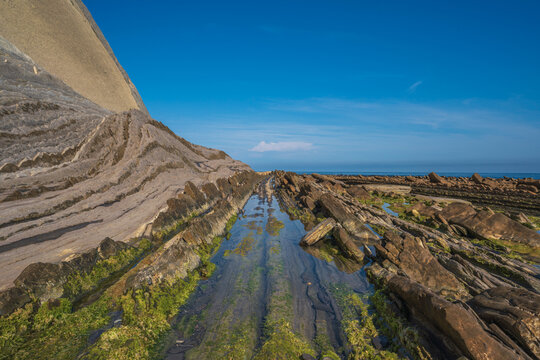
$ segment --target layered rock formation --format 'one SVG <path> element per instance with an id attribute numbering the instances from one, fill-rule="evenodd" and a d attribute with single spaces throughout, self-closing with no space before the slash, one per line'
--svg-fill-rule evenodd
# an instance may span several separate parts
<path id="1" fill-rule="evenodd" d="M 197 186 L 250 169 L 247 165 L 232 159 L 223 152 L 195 145 L 179 137 L 162 124 L 152 119 L 143 112 L 136 110 L 120 113 L 112 113 L 78 94 L 4 39 L 0 43 L 0 184 L 0 262 L 3 272 L 0 282 L 0 289 L 8 288 L 25 267 L 36 262 L 57 262 L 74 253 L 84 252 L 96 247 L 106 236 L 122 242 L 149 232 L 149 225 L 167 206 L 167 201 L 182 192 L 187 181 L 191 181 Z"/>
<path id="2" fill-rule="evenodd" d="M 140 96 L 127 74 L 117 60 L 111 48 L 97 25 L 81 0 L 17 0 L 17 1 L 0 1 L 0 36 L 2 36 L 35 61 L 44 69 L 83 96 L 102 107 L 115 112 L 136 109 L 147 112 Z"/>
<path id="3" fill-rule="evenodd" d="M 349 185 L 366 185 L 370 184 L 391 185 L 399 185 L 414 194 L 461 199 L 471 202 L 476 205 L 488 206 L 507 211 L 513 214 L 519 214 L 519 212 L 526 212 L 532 215 L 540 216 L 540 180 L 535 179 L 491 178 L 484 178 L 477 174 L 473 174 L 470 178 L 462 177 L 442 177 L 433 172 L 426 176 L 380 176 L 376 175 L 370 176 L 335 176 L 334 178 Z"/>
<path id="4" fill-rule="evenodd" d="M 332 177 L 276 172 L 276 188 L 281 202 L 291 216 L 301 220 L 309 231 L 305 238 L 306 250 L 316 257 L 322 241 L 334 246 L 341 256 L 360 265 L 367 263 L 367 272 L 370 278 L 388 297 L 395 319 L 404 315 L 419 334 L 419 343 L 433 359 L 455 359 L 461 356 L 471 359 L 536 359 L 540 357 L 538 346 L 540 339 L 539 309 L 540 297 L 540 270 L 523 259 L 538 263 L 539 234 L 504 215 L 447 199 L 427 204 L 425 199 L 378 190 L 370 192 L 356 184 L 367 180 L 362 178 L 356 181 L 351 177 Z M 429 181 L 434 187 L 447 186 L 454 181 L 433 175 L 422 181 Z M 361 230 L 367 225 L 376 230 L 370 236 Z M 408 336 L 397 328 L 395 337 L 402 339 Z M 325 236 L 334 227 L 333 237 Z M 357 253 L 363 248 L 366 259 Z M 391 204 L 393 212 L 383 210 Z M 470 181 L 483 181 L 475 177 Z M 514 187 L 513 193 L 522 191 Z"/>

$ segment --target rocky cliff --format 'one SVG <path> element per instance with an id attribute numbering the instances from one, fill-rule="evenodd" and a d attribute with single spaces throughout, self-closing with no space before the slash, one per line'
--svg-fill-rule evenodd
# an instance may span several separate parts
<path id="1" fill-rule="evenodd" d="M 0 290 L 11 286 L 13 281 L 27 265 L 38 262 L 57 262 L 70 256 L 96 247 L 106 237 L 122 241 L 137 237 L 149 231 L 150 225 L 160 212 L 167 208 L 167 200 L 175 197 L 182 192 L 187 180 L 198 186 L 251 168 L 232 159 L 224 152 L 195 145 L 176 135 L 165 126 L 138 109 L 115 114 L 79 94 L 5 39 L 0 39 L 0 266 L 4 270 L 0 282 Z M 3 1 L 2 6 L 11 6 Z"/>

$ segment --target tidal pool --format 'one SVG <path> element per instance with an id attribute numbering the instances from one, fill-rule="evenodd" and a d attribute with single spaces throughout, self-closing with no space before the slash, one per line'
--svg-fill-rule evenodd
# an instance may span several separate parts
<path id="1" fill-rule="evenodd" d="M 270 342 L 277 328 L 281 336 L 288 336 L 287 341 L 292 346 L 301 347 L 308 344 L 311 348 L 327 347 L 339 354 L 345 342 L 345 336 L 340 325 L 339 311 L 332 290 L 337 286 L 348 289 L 360 294 L 369 294 L 374 290 L 367 280 L 361 265 L 339 256 L 339 252 L 324 242 L 305 249 L 298 245 L 305 231 L 301 221 L 291 219 L 281 210 L 275 197 L 268 198 L 254 195 L 248 201 L 241 216 L 232 228 L 229 240 L 224 239 L 220 248 L 211 260 L 218 266 L 210 279 L 201 281 L 196 291 L 180 310 L 173 323 L 174 332 L 166 352 L 166 359 L 263 359 L 269 351 L 274 351 Z"/>
<path id="2" fill-rule="evenodd" d="M 399 215 L 398 213 L 390 209 L 389 206 L 392 205 L 388 203 L 384 203 L 382 206 L 383 210 L 387 212 L 389 214 L 393 216 L 394 216 L 398 217 Z"/>

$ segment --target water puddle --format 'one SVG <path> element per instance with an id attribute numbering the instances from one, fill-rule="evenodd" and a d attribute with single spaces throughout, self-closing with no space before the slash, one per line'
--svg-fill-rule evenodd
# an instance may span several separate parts
<path id="1" fill-rule="evenodd" d="M 382 206 L 383 210 L 387 212 L 389 214 L 393 216 L 394 216 L 398 217 L 399 215 L 398 213 L 390 209 L 389 207 L 391 204 L 385 202 Z"/>
<path id="2" fill-rule="evenodd" d="M 370 293 L 374 290 L 367 280 L 362 265 L 340 256 L 338 251 L 326 242 L 305 249 L 297 245 L 306 231 L 300 221 L 290 219 L 279 207 L 277 200 L 273 197 L 269 199 L 252 196 L 246 204 L 243 214 L 232 228 L 229 240 L 224 239 L 220 248 L 211 260 L 217 265 L 216 271 L 209 279 L 201 281 L 197 290 L 182 308 L 173 322 L 174 331 L 166 355 L 166 359 L 207 359 L 238 358 L 249 359 L 256 356 L 268 334 L 269 325 L 284 324 L 301 338 L 313 344 L 325 340 L 336 350 L 343 346 L 345 337 L 340 327 L 338 311 L 330 289 L 338 284 L 343 285 L 358 293 Z"/>

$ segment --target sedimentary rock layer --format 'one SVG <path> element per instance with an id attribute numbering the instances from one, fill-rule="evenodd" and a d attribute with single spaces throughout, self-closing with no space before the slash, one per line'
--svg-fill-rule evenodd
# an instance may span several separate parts
<path id="1" fill-rule="evenodd" d="M 232 159 L 224 152 L 195 145 L 176 135 L 164 125 L 137 109 L 121 113 L 112 113 L 81 96 L 45 70 L 7 41 L 0 40 L 0 202 L 0 267 L 4 270 L 0 282 L 0 289 L 11 286 L 12 282 L 27 265 L 38 262 L 58 262 L 70 255 L 94 248 L 106 237 L 121 241 L 140 236 L 149 230 L 151 224 L 167 206 L 167 201 L 181 193 L 188 180 L 197 186 L 250 169 L 247 165 Z"/>
<path id="2" fill-rule="evenodd" d="M 141 242 L 133 239 L 139 249 L 138 256 L 144 257 L 133 269 L 128 269 L 137 258 L 125 263 L 123 268 L 119 268 L 115 271 L 128 273 L 110 285 L 109 292 L 122 295 L 128 289 L 145 287 L 184 278 L 201 264 L 200 253 L 210 247 L 219 235 L 223 234 L 227 221 L 240 210 L 263 177 L 251 171 L 245 171 L 220 180 L 219 190 L 213 183 L 207 183 L 202 186 L 202 191 L 191 182 L 186 182 L 184 192 L 170 200 L 183 200 L 180 204 L 169 200 L 170 206 L 162 213 L 167 215 L 164 223 L 154 222 L 144 241 L 149 244 L 143 252 Z M 107 274 L 103 273 L 96 285 L 83 290 L 77 288 L 74 294 L 71 288 L 65 286 L 75 274 L 89 274 L 100 260 L 106 259 L 127 248 L 136 249 L 125 243 L 106 238 L 95 248 L 80 254 L 74 254 L 62 262 L 52 263 L 39 262 L 28 265 L 14 281 L 15 286 L 0 292 L 0 315 L 6 315 L 32 301 L 43 302 L 65 297 L 76 301 L 98 290 L 98 286 L 114 277 L 114 273 Z"/>
<path id="3" fill-rule="evenodd" d="M 370 192 L 347 177 L 332 177 L 275 172 L 276 186 L 281 203 L 291 215 L 301 220 L 308 229 L 314 228 L 316 233 L 325 217 L 331 218 L 337 222 L 333 235 L 334 239 L 324 238 L 315 246 L 305 248 L 317 257 L 316 248 L 320 242 L 327 242 L 338 249 L 341 256 L 361 265 L 364 261 L 359 249 L 363 249 L 369 265 L 366 270 L 371 280 L 388 295 L 396 316 L 405 316 L 420 335 L 420 342 L 434 359 L 453 359 L 463 356 L 472 359 L 526 359 L 539 358 L 540 331 L 539 314 L 540 269 L 523 260 L 538 261 L 538 234 L 505 215 L 447 199 L 426 204 L 425 199 L 378 190 Z M 446 178 L 431 176 L 429 181 L 436 188 L 447 182 Z M 376 230 L 379 236 L 368 236 L 362 231 L 367 224 Z M 394 216 L 382 209 L 393 203 Z M 518 181 L 504 180 L 510 184 Z M 521 192 L 517 189 L 509 192 Z"/>
<path id="4" fill-rule="evenodd" d="M 104 36 L 81 0 L 17 0 L 17 1 L 0 1 L 0 36 L 5 38 L 33 59 L 45 70 L 65 83 L 83 96 L 105 108 L 116 112 L 137 109 L 147 112 L 140 96 L 127 74 L 119 63 Z"/>
<path id="5" fill-rule="evenodd" d="M 526 212 L 540 217 L 540 180 L 533 179 L 493 178 L 484 178 L 477 174 L 469 178 L 463 177 L 441 177 L 432 172 L 429 176 L 336 176 L 332 177 L 349 185 L 358 185 L 375 184 L 388 185 L 388 184 L 405 186 L 413 194 L 462 199 L 477 205 L 482 205 L 509 211 L 513 213 Z"/>

